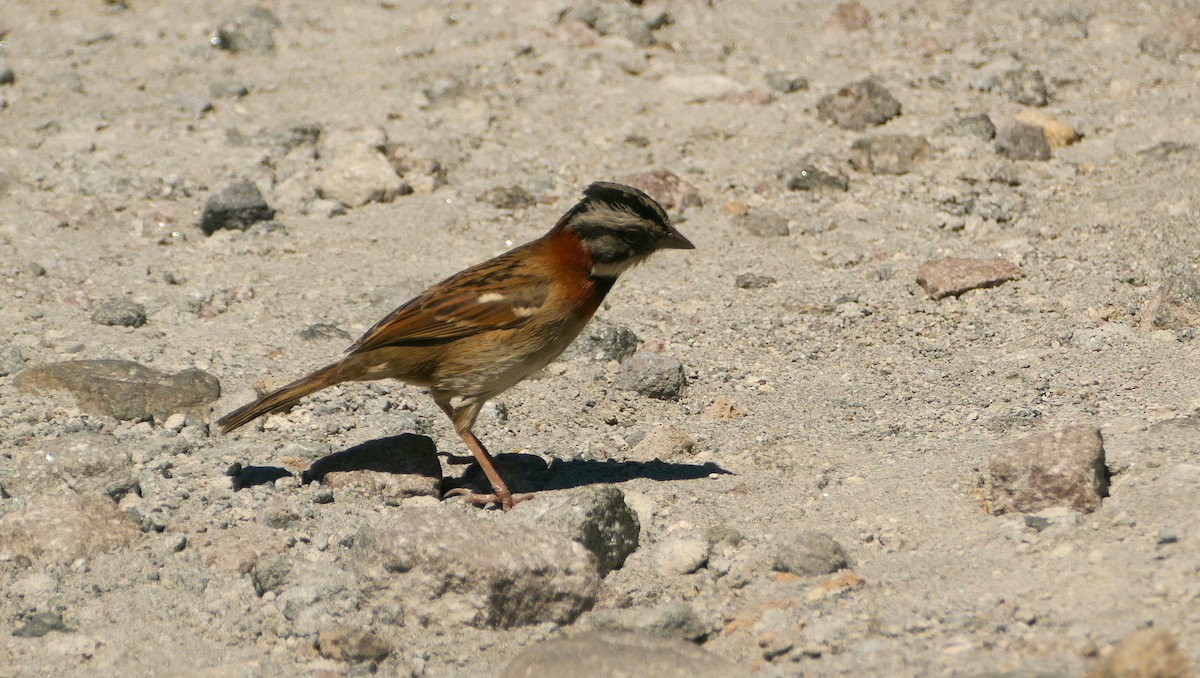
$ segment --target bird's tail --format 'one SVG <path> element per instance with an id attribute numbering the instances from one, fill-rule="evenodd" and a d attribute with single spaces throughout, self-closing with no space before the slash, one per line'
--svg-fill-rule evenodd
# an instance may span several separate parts
<path id="1" fill-rule="evenodd" d="M 244 425 L 255 419 L 268 413 L 280 410 L 293 405 L 304 397 L 335 384 L 355 379 L 360 376 L 352 366 L 339 362 L 327 366 L 231 412 L 217 421 L 223 433 L 227 433 Z"/>

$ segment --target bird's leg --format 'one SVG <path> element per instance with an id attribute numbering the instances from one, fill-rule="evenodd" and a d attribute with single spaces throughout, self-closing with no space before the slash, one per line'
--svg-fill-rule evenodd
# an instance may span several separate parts
<path id="1" fill-rule="evenodd" d="M 435 401 L 453 422 L 456 430 L 485 474 L 493 490 L 492 494 L 478 494 L 464 488 L 458 488 L 448 491 L 446 495 L 460 496 L 467 502 L 482 505 L 497 502 L 506 511 L 511 510 L 516 504 L 531 498 L 529 494 L 513 497 L 494 465 L 494 459 L 481 442 L 470 429 L 480 405 L 471 405 L 466 408 L 453 408 L 447 399 L 435 397 Z M 465 411 L 468 407 L 475 412 Z"/>

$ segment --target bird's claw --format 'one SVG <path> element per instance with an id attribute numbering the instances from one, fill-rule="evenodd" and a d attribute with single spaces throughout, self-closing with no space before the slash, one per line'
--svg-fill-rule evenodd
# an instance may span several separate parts
<path id="1" fill-rule="evenodd" d="M 453 488 L 443 493 L 443 498 L 454 496 L 460 497 L 466 502 L 482 506 L 494 503 L 499 503 L 504 511 L 510 511 L 515 505 L 533 498 L 532 494 L 513 495 L 506 491 L 487 494 L 476 493 L 467 488 Z"/>

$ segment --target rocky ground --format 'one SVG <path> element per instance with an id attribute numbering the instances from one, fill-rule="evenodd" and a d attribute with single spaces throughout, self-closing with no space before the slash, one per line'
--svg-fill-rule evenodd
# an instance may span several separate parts
<path id="1" fill-rule="evenodd" d="M 739 675 L 1185 676 L 1200 658 L 1200 93 L 1200 13 L 1194 3 L 950 2 L 521 2 L 217 3 L 6 0 L 0 21 L 0 676 L 145 675 Z M 662 200 L 697 250 L 664 253 L 622 278 L 587 335 L 560 361 L 489 406 L 476 430 L 534 499 L 505 514 L 439 498 L 451 486 L 481 482 L 448 423 L 420 390 L 389 382 L 335 387 L 233 435 L 219 436 L 210 422 L 259 393 L 327 363 L 384 314 L 436 280 L 545 232 L 591 180 L 638 184 Z"/>

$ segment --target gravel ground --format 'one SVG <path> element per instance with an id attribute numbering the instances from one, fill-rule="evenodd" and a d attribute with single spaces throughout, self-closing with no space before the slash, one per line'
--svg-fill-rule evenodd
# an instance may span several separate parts
<path id="1" fill-rule="evenodd" d="M 1194 3 L 704 2 L 696 0 L 473 3 L 160 2 L 7 0 L 0 10 L 0 641 L 0 675 L 603 675 L 626 669 L 661 675 L 1186 675 L 1200 660 L 1200 146 L 1200 13 Z M 227 437 L 209 423 L 264 391 L 327 363 L 388 311 L 443 277 L 544 233 L 594 180 L 631 182 L 656 195 L 697 250 L 662 253 L 621 279 L 584 338 L 559 361 L 495 401 L 475 429 L 534 499 L 505 514 L 438 498 L 446 487 L 480 482 L 450 425 L 421 391 L 398 383 L 343 384 Z"/>

